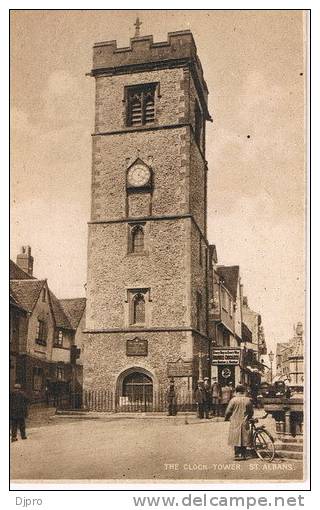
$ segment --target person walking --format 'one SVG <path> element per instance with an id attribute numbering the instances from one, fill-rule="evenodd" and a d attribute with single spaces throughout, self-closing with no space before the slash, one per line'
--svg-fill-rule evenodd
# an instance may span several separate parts
<path id="1" fill-rule="evenodd" d="M 219 416 L 220 412 L 220 407 L 221 391 L 221 387 L 219 383 L 217 382 L 217 378 L 215 377 L 213 378 L 212 389 L 212 406 L 213 416 Z"/>
<path id="2" fill-rule="evenodd" d="M 198 383 L 197 387 L 195 391 L 195 400 L 197 404 L 197 414 L 200 419 L 204 419 L 204 410 L 206 398 L 205 391 L 203 385 L 203 380 L 199 380 Z"/>
<path id="3" fill-rule="evenodd" d="M 210 414 L 212 406 L 212 395 L 210 381 L 209 377 L 205 377 L 204 380 L 204 390 L 205 394 L 204 411 L 204 416 L 206 419 L 210 419 Z"/>
<path id="4" fill-rule="evenodd" d="M 28 400 L 24 392 L 21 388 L 21 384 L 15 384 L 12 392 L 10 392 L 10 415 L 11 437 L 11 442 L 17 441 L 17 432 L 19 427 L 21 439 L 27 439 L 26 434 L 26 429 L 25 420 L 27 416 L 28 412 Z"/>
<path id="5" fill-rule="evenodd" d="M 227 384 L 226 382 L 222 387 L 221 390 L 221 415 L 224 416 L 225 414 L 226 409 L 232 397 L 233 390 L 232 385 L 232 383 Z"/>
<path id="6" fill-rule="evenodd" d="M 175 388 L 173 379 L 171 379 L 170 382 L 166 395 L 167 401 L 167 406 L 168 416 L 175 416 L 177 413 L 177 402 Z"/>
<path id="7" fill-rule="evenodd" d="M 228 444 L 234 447 L 234 460 L 245 460 L 246 456 L 247 446 L 251 446 L 251 437 L 249 420 L 252 418 L 254 411 L 253 405 L 251 399 L 245 395 L 246 388 L 242 385 L 238 385 L 236 388 L 236 395 L 230 400 L 225 413 L 225 421 L 230 421 Z"/>

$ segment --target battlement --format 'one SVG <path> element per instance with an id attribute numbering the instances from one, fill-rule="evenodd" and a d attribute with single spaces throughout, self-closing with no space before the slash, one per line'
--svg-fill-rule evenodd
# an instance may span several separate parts
<path id="1" fill-rule="evenodd" d="M 130 39 L 130 46 L 126 47 L 118 48 L 116 40 L 95 43 L 93 49 L 93 68 L 91 74 L 94 76 L 102 73 L 113 74 L 117 74 L 123 72 L 133 72 L 147 68 L 158 68 L 163 66 L 188 65 L 192 65 L 196 73 L 205 95 L 208 93 L 207 86 L 204 79 L 202 67 L 199 59 L 197 55 L 197 48 L 192 34 L 190 30 L 183 30 L 169 33 L 167 41 L 154 43 L 152 35 L 135 37 Z"/>

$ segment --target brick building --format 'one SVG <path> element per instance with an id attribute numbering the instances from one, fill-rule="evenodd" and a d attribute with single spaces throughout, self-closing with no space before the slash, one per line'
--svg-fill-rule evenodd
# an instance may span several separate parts
<path id="1" fill-rule="evenodd" d="M 200 375 L 208 373 L 209 347 L 207 312 L 208 251 L 206 205 L 207 199 L 207 163 L 205 157 L 205 122 L 210 119 L 207 104 L 208 91 L 191 31 L 169 33 L 167 42 L 154 43 L 151 36 L 131 38 L 130 48 L 117 48 L 115 40 L 94 44 L 92 77 L 96 80 L 95 129 L 93 135 L 91 219 L 89 223 L 86 328 L 87 335 L 84 364 L 84 387 L 88 389 L 111 389 L 118 400 L 146 395 L 151 402 L 154 392 L 167 386 L 169 374 L 178 374 L 177 387 L 191 390 Z"/>

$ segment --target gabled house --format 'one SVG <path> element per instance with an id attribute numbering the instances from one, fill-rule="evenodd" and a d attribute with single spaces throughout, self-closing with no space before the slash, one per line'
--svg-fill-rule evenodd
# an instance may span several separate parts
<path id="1" fill-rule="evenodd" d="M 66 396 L 76 388 L 78 392 L 82 382 L 82 366 L 76 363 L 73 355 L 76 347 L 75 340 L 76 328 L 65 312 L 60 301 L 49 288 L 46 280 L 38 280 L 32 276 L 33 260 L 30 247 L 23 247 L 17 258 L 17 264 L 10 260 L 10 366 L 11 386 L 16 382 L 20 383 L 32 401 L 48 402 L 51 397 L 55 400 L 59 397 Z M 28 267 L 28 273 L 23 269 Z M 19 267 L 18 263 L 21 263 L 23 267 Z M 28 257 L 32 259 L 31 263 Z"/>
<path id="2" fill-rule="evenodd" d="M 211 376 L 217 378 L 221 385 L 231 382 L 233 386 L 240 382 L 252 387 L 256 383 L 257 373 L 261 376 L 262 366 L 259 362 L 259 354 L 264 353 L 266 348 L 260 315 L 250 309 L 247 305 L 247 298 L 243 299 L 243 287 L 241 283 L 239 266 L 232 266 L 218 265 L 217 255 L 215 246 L 210 246 L 209 290 L 210 294 L 208 316 L 210 336 L 212 340 L 211 355 L 212 363 Z"/>
<path id="3" fill-rule="evenodd" d="M 234 387 L 241 379 L 241 302 L 240 273 L 239 266 L 227 266 L 217 265 L 218 262 L 215 247 L 212 247 L 210 261 L 212 267 L 209 273 L 211 281 L 209 285 L 211 296 L 209 303 L 208 319 L 210 335 L 212 339 L 211 355 L 212 361 L 211 373 L 212 377 L 217 377 L 219 384 L 223 385 L 231 383 Z"/>

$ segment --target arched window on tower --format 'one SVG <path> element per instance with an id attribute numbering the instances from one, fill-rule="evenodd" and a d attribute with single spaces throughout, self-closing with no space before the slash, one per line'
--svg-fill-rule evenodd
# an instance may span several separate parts
<path id="1" fill-rule="evenodd" d="M 132 320 L 133 324 L 144 324 L 145 322 L 145 300 L 143 294 L 139 293 L 140 294 L 136 294 L 133 298 L 133 309 Z"/>
<path id="2" fill-rule="evenodd" d="M 143 253 L 144 251 L 144 231 L 142 226 L 138 225 L 133 228 L 131 232 L 131 252 L 134 253 Z"/>

